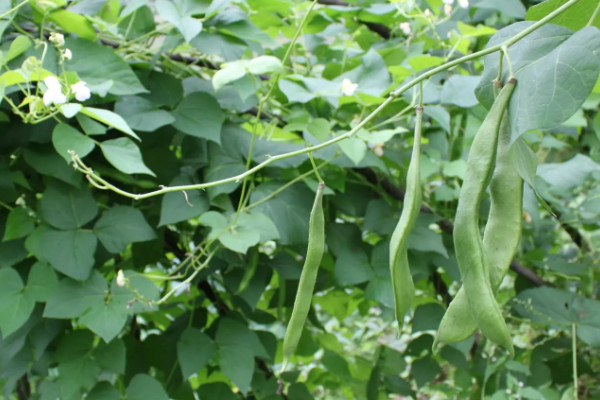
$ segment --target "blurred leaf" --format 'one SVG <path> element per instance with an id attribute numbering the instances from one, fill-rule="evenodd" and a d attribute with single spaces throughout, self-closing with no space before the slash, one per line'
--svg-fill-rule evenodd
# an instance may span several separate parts
<path id="1" fill-rule="evenodd" d="M 143 215 L 139 210 L 132 207 L 124 206 L 114 206 L 103 214 L 94 225 L 94 232 L 103 245 L 109 252 L 116 253 L 123 251 L 131 243 L 147 241 L 155 239 L 156 235 L 154 231 L 146 221 Z"/>
<path id="2" fill-rule="evenodd" d="M 154 172 L 149 169 L 144 163 L 140 150 L 136 144 L 131 140 L 127 138 L 119 138 L 104 141 L 100 143 L 100 147 L 107 160 L 118 170 L 127 174 L 145 174 L 155 176 Z"/>

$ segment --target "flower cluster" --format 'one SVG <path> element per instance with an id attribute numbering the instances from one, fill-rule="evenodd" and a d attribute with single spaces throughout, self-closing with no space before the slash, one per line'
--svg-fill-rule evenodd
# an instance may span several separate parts
<path id="1" fill-rule="evenodd" d="M 47 76 L 43 81 L 46 87 L 46 90 L 43 95 L 43 101 L 44 105 L 49 106 L 52 104 L 57 105 L 63 104 L 67 102 L 67 97 L 62 91 L 62 86 L 59 80 L 53 76 Z M 71 85 L 71 91 L 79 102 L 83 102 L 91 97 L 91 91 L 83 80 Z"/>

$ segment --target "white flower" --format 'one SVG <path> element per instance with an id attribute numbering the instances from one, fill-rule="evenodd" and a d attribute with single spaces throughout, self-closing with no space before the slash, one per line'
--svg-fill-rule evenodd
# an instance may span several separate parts
<path id="1" fill-rule="evenodd" d="M 63 104 L 67 102 L 67 98 L 62 92 L 61 84 L 57 78 L 53 76 L 47 76 L 43 81 L 47 88 L 43 96 L 44 105 L 48 106 L 51 104 L 59 105 L 57 104 Z"/>
<path id="2" fill-rule="evenodd" d="M 458 0 L 458 3 L 461 8 L 468 8 L 469 6 L 469 1 L 467 0 Z"/>
<path id="3" fill-rule="evenodd" d="M 357 83 L 353 83 L 350 79 L 346 78 L 344 78 L 342 82 L 342 86 L 341 90 L 344 95 L 349 96 L 353 95 L 357 89 L 358 85 Z"/>
<path id="4" fill-rule="evenodd" d="M 79 101 L 82 102 L 90 98 L 91 94 L 90 90 L 86 85 L 86 84 L 83 80 L 71 85 L 71 89 L 74 94 L 75 94 L 75 98 Z"/>
<path id="5" fill-rule="evenodd" d="M 65 43 L 64 39 L 64 35 L 54 32 L 53 34 L 52 32 L 49 38 L 50 42 L 57 46 L 58 47 L 62 47 Z"/>
<path id="6" fill-rule="evenodd" d="M 411 30 L 410 23 L 408 22 L 402 22 L 400 25 L 400 27 L 405 35 L 410 35 L 412 31 Z"/>
<path id="7" fill-rule="evenodd" d="M 443 0 L 443 3 L 446 5 L 452 5 L 454 2 L 454 0 Z"/>
<path id="8" fill-rule="evenodd" d="M 427 18 L 431 17 L 432 14 L 431 13 L 430 9 L 426 9 L 424 13 Z"/>
<path id="9" fill-rule="evenodd" d="M 72 58 L 72 52 L 68 48 L 64 50 L 64 54 L 63 54 L 65 59 L 67 60 L 71 60 Z"/>
<path id="10" fill-rule="evenodd" d="M 445 4 L 444 7 L 444 11 L 446 15 L 450 15 L 452 11 L 452 6 L 448 4 Z"/>
<path id="11" fill-rule="evenodd" d="M 122 270 L 118 270 L 117 274 L 116 281 L 117 286 L 121 287 L 125 286 L 126 283 L 126 279 Z"/>

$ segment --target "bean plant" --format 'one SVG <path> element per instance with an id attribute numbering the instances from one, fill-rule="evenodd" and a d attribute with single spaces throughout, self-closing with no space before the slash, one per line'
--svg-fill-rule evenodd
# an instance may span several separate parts
<path id="1" fill-rule="evenodd" d="M 48 400 L 425 399 L 600 399 L 600 315 L 598 262 L 600 243 L 600 2 L 596 0 L 457 0 L 154 0 L 0 0 L 0 379 L 3 398 Z"/>

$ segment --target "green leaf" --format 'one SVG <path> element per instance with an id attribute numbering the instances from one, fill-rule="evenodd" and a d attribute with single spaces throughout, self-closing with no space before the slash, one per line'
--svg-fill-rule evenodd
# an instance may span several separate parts
<path id="1" fill-rule="evenodd" d="M 361 249 L 349 249 L 338 256 L 335 263 L 335 277 L 337 282 L 342 286 L 349 286 L 358 284 L 370 280 L 374 274 L 372 269 L 369 264 L 368 258 L 365 252 Z"/>
<path id="2" fill-rule="evenodd" d="M 156 6 L 157 10 L 161 17 L 175 26 L 180 31 L 186 42 L 189 42 L 202 31 L 203 25 L 201 21 L 193 18 L 178 7 L 178 3 L 172 1 L 162 0 L 156 0 Z"/>
<path id="3" fill-rule="evenodd" d="M 363 140 L 355 138 L 349 138 L 338 142 L 339 147 L 340 147 L 346 156 L 348 156 L 357 167 L 362 160 L 363 160 L 366 154 L 367 150 L 367 145 Z"/>
<path id="4" fill-rule="evenodd" d="M 86 396 L 86 400 L 120 400 L 121 396 L 118 390 L 108 382 L 102 381 L 97 384 Z"/>
<path id="5" fill-rule="evenodd" d="M 8 62 L 19 56 L 33 46 L 33 44 L 29 38 L 22 35 L 18 35 L 11 43 L 9 49 L 5 56 L 5 62 Z"/>
<path id="6" fill-rule="evenodd" d="M 226 247 L 236 252 L 245 254 L 249 248 L 259 243 L 261 237 L 260 233 L 251 226 L 237 225 L 229 227 L 230 223 L 228 218 L 221 214 L 215 211 L 210 211 L 203 214 L 199 219 L 200 224 L 211 227 L 211 231 L 208 237 L 211 239 L 217 238 Z"/>
<path id="7" fill-rule="evenodd" d="M 426 227 L 422 226 L 415 226 L 408 237 L 408 248 L 414 250 L 425 252 L 434 252 L 440 254 L 448 259 L 448 253 L 442 239 L 443 236 Z"/>
<path id="8" fill-rule="evenodd" d="M 103 276 L 98 272 L 94 271 L 86 281 L 78 281 L 68 278 L 64 278 L 59 281 L 58 285 L 47 301 L 45 306 L 43 315 L 47 318 L 51 318 L 70 319 L 78 317 L 95 304 L 104 302 L 108 286 Z"/>
<path id="9" fill-rule="evenodd" d="M 475 89 L 479 81 L 479 76 L 459 75 L 453 75 L 445 81 L 442 88 L 441 99 L 441 103 L 454 104 L 460 107 L 469 108 L 478 104 L 478 101 L 475 95 Z"/>
<path id="10" fill-rule="evenodd" d="M 58 154 L 62 156 L 70 165 L 72 161 L 70 153 L 69 155 L 69 150 L 74 151 L 80 158 L 84 158 L 87 155 L 94 149 L 95 145 L 94 141 L 75 128 L 64 123 L 59 123 L 54 129 L 52 135 L 52 142 Z"/>
<path id="11" fill-rule="evenodd" d="M 94 28 L 88 19 L 85 17 L 67 10 L 59 10 L 51 13 L 47 16 L 48 20 L 54 22 L 67 32 L 75 34 L 80 37 L 85 39 L 92 40 L 96 40 L 96 33 Z"/>
<path id="12" fill-rule="evenodd" d="M 219 90 L 222 87 L 245 76 L 247 73 L 247 61 L 235 61 L 230 63 L 226 63 L 213 75 L 212 82 L 215 91 Z"/>
<path id="13" fill-rule="evenodd" d="M 166 193 L 161 200 L 161 211 L 159 225 L 157 226 L 162 226 L 188 220 L 196 217 L 209 210 L 209 202 L 205 193 L 199 190 L 191 190 L 184 193 L 178 192 Z M 169 186 L 187 185 L 192 184 L 192 181 L 186 176 L 179 176 L 170 182 Z"/>
<path id="14" fill-rule="evenodd" d="M 265 55 L 263 56 L 259 56 L 249 61 L 248 66 L 248 71 L 251 73 L 256 75 L 261 74 L 268 74 L 281 71 L 283 68 L 281 61 L 279 58 L 272 56 Z"/>
<path id="15" fill-rule="evenodd" d="M 58 231 L 49 229 L 42 234 L 42 250 L 44 258 L 46 258 L 53 268 L 72 278 L 80 281 L 84 281 L 88 278 L 95 263 L 94 255 L 97 244 L 97 238 L 93 233 L 78 230 Z"/>
<path id="16" fill-rule="evenodd" d="M 15 207 L 9 212 L 6 224 L 4 235 L 2 241 L 8 241 L 20 238 L 29 235 L 34 229 L 34 223 L 27 210 L 20 207 Z"/>
<path id="17" fill-rule="evenodd" d="M 594 27 L 585 28 L 573 34 L 568 29 L 554 25 L 544 25 L 509 48 L 510 57 L 517 81 L 510 103 L 509 111 L 513 141 L 525 132 L 536 129 L 548 129 L 553 128 L 564 122 L 578 110 L 591 92 L 597 80 L 600 67 L 600 54 L 596 51 L 600 46 L 600 31 Z M 491 83 L 497 75 L 499 56 L 494 53 L 484 57 L 484 71 L 476 95 L 485 106 L 490 106 L 493 97 Z M 501 30 L 489 40 L 488 47 L 499 43 L 520 32 L 532 24 L 528 22 L 518 22 Z M 503 76 L 505 80 L 508 76 L 507 63 L 503 63 Z"/>
<path id="18" fill-rule="evenodd" d="M 308 223 L 311 206 L 314 198 L 314 194 L 304 186 L 298 185 L 294 185 L 265 202 L 259 205 L 254 208 L 255 212 L 260 212 L 268 216 L 270 220 L 274 222 L 280 237 L 280 242 L 285 245 L 294 244 L 306 244 L 308 235 Z M 268 182 L 258 186 L 251 193 L 251 203 L 261 200 L 278 188 L 280 184 L 275 182 Z"/>
<path id="19" fill-rule="evenodd" d="M 130 95 L 147 92 L 129 65 L 120 56 L 115 53 L 113 49 L 95 42 L 84 39 L 74 39 L 68 38 L 65 47 L 69 48 L 72 52 L 72 60 L 64 62 L 66 70 L 76 72 L 79 78 L 87 83 L 91 90 L 103 95 L 101 87 L 108 84 L 108 92 L 115 95 Z"/>
<path id="20" fill-rule="evenodd" d="M 561 163 L 547 163 L 539 165 L 537 174 L 547 182 L 564 190 L 569 190 L 577 186 L 581 186 L 592 173 L 598 173 L 600 170 L 600 165 L 590 158 L 581 154 L 577 154 L 571 159 Z"/>
<path id="21" fill-rule="evenodd" d="M 195 92 L 184 98 L 173 112 L 175 119 L 174 127 L 179 130 L 189 135 L 213 141 L 217 143 L 221 143 L 221 130 L 224 117 L 218 102 L 214 97 L 206 93 L 200 92 Z"/>
<path id="22" fill-rule="evenodd" d="M 33 299 L 23 293 L 24 284 L 21 278 L 17 272 L 11 268 L 2 268 L 0 271 L 0 327 L 3 338 L 5 338 L 22 326 L 29 318 L 34 307 L 35 303 Z"/>
<path id="23" fill-rule="evenodd" d="M 178 358 L 184 378 L 188 378 L 205 367 L 216 351 L 215 345 L 207 335 L 198 329 L 190 327 L 183 332 L 177 344 L 177 350 Z"/>
<path id="24" fill-rule="evenodd" d="M 284 94 L 290 103 L 295 102 L 302 103 L 306 103 L 317 97 L 316 94 L 310 91 L 305 87 L 301 84 L 291 80 L 285 79 L 281 79 L 279 82 L 279 88 Z"/>
<path id="25" fill-rule="evenodd" d="M 158 109 L 156 105 L 147 99 L 137 96 L 123 96 L 120 101 L 115 104 L 115 112 L 121 115 L 132 129 L 148 132 L 154 131 L 163 126 L 173 123 L 175 119 L 170 113 L 162 109 Z"/>
<path id="26" fill-rule="evenodd" d="M 61 229 L 73 229 L 82 227 L 96 216 L 98 212 L 98 208 L 95 200 L 90 191 L 87 187 L 81 189 L 70 186 L 58 181 L 53 180 L 48 185 L 40 203 L 43 219 L 54 227 Z"/>
<path id="27" fill-rule="evenodd" d="M 119 374 L 124 374 L 125 372 L 127 350 L 125 344 L 121 339 L 111 341 L 110 343 L 100 343 L 94 352 L 94 357 L 98 363 L 103 369 Z"/>
<path id="28" fill-rule="evenodd" d="M 240 390 L 244 394 L 248 392 L 254 371 L 255 365 L 254 357 L 266 353 L 255 332 L 251 331 L 248 327 L 235 320 L 228 318 L 222 318 L 219 323 L 216 334 L 216 341 L 218 345 L 220 357 L 219 361 L 222 371 Z"/>
<path id="29" fill-rule="evenodd" d="M 126 396 L 127 400 L 168 400 L 169 398 L 163 387 L 161 385 L 157 380 L 145 374 L 136 374 L 129 383 L 126 392 Z"/>
<path id="30" fill-rule="evenodd" d="M 129 316 L 129 311 L 126 303 L 110 297 L 109 299 L 94 303 L 86 313 L 80 317 L 79 322 L 85 325 L 91 330 L 102 338 L 106 342 L 110 342 L 115 336 L 119 334 L 125 325 Z"/>
<path id="31" fill-rule="evenodd" d="M 259 233 L 261 242 L 277 239 L 279 238 L 279 234 L 277 228 L 271 219 L 265 215 L 260 213 L 240 213 L 238 221 L 238 226 L 243 226 L 249 230 L 253 229 Z"/>
<path id="32" fill-rule="evenodd" d="M 38 302 L 45 302 L 52 296 L 58 284 L 57 276 L 54 270 L 46 263 L 38 261 L 31 267 L 28 278 L 26 291 L 29 297 Z"/>
<path id="33" fill-rule="evenodd" d="M 588 23 L 592 14 L 591 11 L 595 9 L 598 4 L 597 0 L 581 0 L 552 19 L 553 24 L 564 26 L 574 31 L 576 31 L 586 26 Z M 568 1 L 566 0 L 547 0 L 528 9 L 526 14 L 525 19 L 529 21 L 536 21 L 541 19 Z M 600 14 L 597 14 L 592 24 L 600 29 Z"/>
<path id="34" fill-rule="evenodd" d="M 542 323 L 559 324 L 565 327 L 575 324 L 596 328 L 600 328 L 600 301 L 595 300 L 582 297 L 572 292 L 549 287 L 540 287 L 525 290 L 518 295 L 512 305 L 521 315 L 531 319 L 532 321 Z"/>
<path id="35" fill-rule="evenodd" d="M 51 176 L 78 187 L 82 179 L 82 174 L 77 171 L 71 166 L 66 163 L 63 158 L 58 155 L 56 151 L 49 146 L 45 146 L 44 148 L 35 147 L 31 147 L 24 149 L 24 159 L 34 170 L 43 175 Z"/>
<path id="36" fill-rule="evenodd" d="M 132 243 L 152 240 L 156 238 L 155 232 L 146 221 L 143 215 L 139 210 L 132 207 L 124 206 L 115 206 L 103 214 L 98 220 L 94 226 L 94 232 L 107 250 L 112 253 L 118 253 L 124 251 L 127 246 Z"/>
<path id="37" fill-rule="evenodd" d="M 371 48 L 366 54 L 361 57 L 361 65 L 335 79 L 341 86 L 342 78 L 348 78 L 354 83 L 358 84 L 356 91 L 362 93 L 377 97 L 382 95 L 392 83 L 392 81 L 385 62 L 378 52 Z M 342 95 L 340 85 L 340 89 L 339 95 Z"/>
<path id="38" fill-rule="evenodd" d="M 84 107 L 79 111 L 83 114 L 105 124 L 118 130 L 136 139 L 140 140 L 140 138 L 133 132 L 129 126 L 121 116 L 111 111 L 103 109 L 88 107 Z"/>
<path id="39" fill-rule="evenodd" d="M 205 384 L 199 387 L 198 392 L 201 400 L 212 400 L 216 399 L 223 400 L 238 400 L 238 397 L 233 393 L 231 389 L 226 383 L 222 382 L 215 382 L 211 383 Z"/>
<path id="40" fill-rule="evenodd" d="M 118 170 L 127 174 L 136 174 L 136 173 L 156 176 L 144 163 L 140 150 L 136 144 L 131 140 L 127 138 L 119 138 L 117 139 L 108 140 L 100 143 L 100 147 L 105 157 Z"/>
<path id="41" fill-rule="evenodd" d="M 483 8 L 494 9 L 500 11 L 504 15 L 508 17 L 519 19 L 523 19 L 525 16 L 526 10 L 524 6 L 520 0 L 504 0 L 500 2 L 493 0 L 484 0 L 479 2 L 475 6 L 478 8 Z M 553 19 L 552 23 L 555 23 Z"/>

